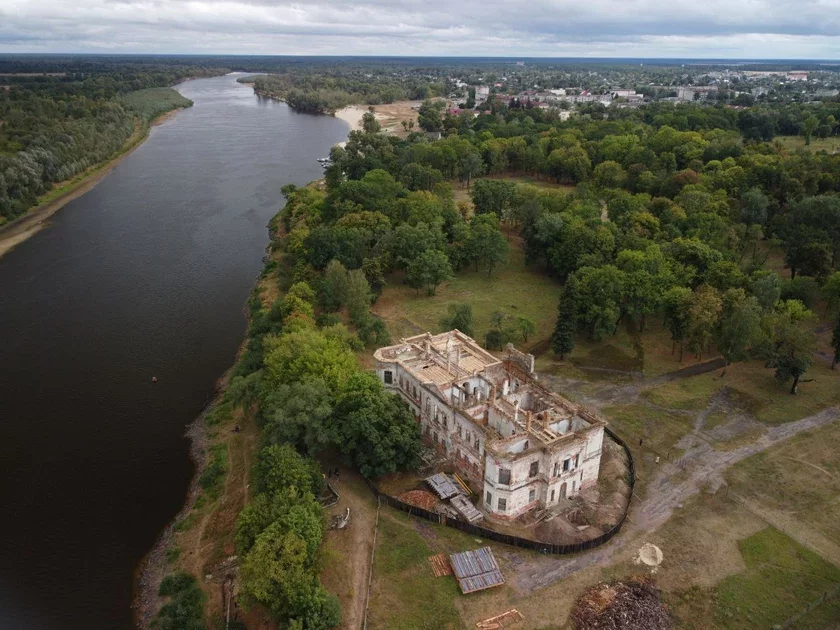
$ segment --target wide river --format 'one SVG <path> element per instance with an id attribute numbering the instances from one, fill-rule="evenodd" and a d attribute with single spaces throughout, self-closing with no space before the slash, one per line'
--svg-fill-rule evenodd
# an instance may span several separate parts
<path id="1" fill-rule="evenodd" d="M 294 113 L 284 104 L 258 98 L 232 76 L 188 81 L 177 89 L 196 104 L 153 129 L 149 138 L 95 188 L 53 216 L 51 225 L 0 259 L 0 613 L 0 629 L 132 628 L 132 586 L 137 565 L 182 505 L 193 471 L 185 428 L 200 412 L 217 380 L 232 363 L 246 327 L 244 305 L 257 276 L 268 239 L 266 223 L 283 204 L 280 188 L 288 182 L 303 184 L 322 174 L 317 159 L 348 134 L 347 124 L 335 118 Z"/>

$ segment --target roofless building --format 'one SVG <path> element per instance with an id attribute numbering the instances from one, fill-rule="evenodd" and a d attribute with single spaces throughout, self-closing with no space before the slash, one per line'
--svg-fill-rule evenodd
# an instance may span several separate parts
<path id="1" fill-rule="evenodd" d="M 460 472 L 483 489 L 483 508 L 496 517 L 514 518 L 536 508 L 549 507 L 597 483 L 605 422 L 599 416 L 545 388 L 533 374 L 534 356 L 521 353 L 509 345 L 505 359 L 501 360 L 480 347 L 476 341 L 457 330 L 435 335 L 428 333 L 401 340 L 399 344 L 376 350 L 377 374 L 387 388 L 398 394 L 408 403 L 421 426 L 424 439 L 451 458 Z"/>

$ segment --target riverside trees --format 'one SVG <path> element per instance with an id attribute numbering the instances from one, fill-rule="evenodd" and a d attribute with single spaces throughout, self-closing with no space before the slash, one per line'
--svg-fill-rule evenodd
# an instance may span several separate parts
<path id="1" fill-rule="evenodd" d="M 144 124 L 159 114 L 174 108 L 189 105 L 190 101 L 173 90 L 162 90 L 186 77 L 222 74 L 222 70 L 163 59 L 155 63 L 131 60 L 86 62 L 79 60 L 65 61 L 62 65 L 68 71 L 57 76 L 41 77 L 25 74 L 3 77 L 10 89 L 0 89 L 0 189 L 0 225 L 22 214 L 34 204 L 38 196 L 50 190 L 53 184 L 72 178 L 87 169 L 109 159 L 121 150 L 139 124 Z M 25 73 L 33 71 L 27 64 L 40 68 L 40 60 L 19 61 L 0 60 L 0 72 L 10 65 L 17 72 Z"/>

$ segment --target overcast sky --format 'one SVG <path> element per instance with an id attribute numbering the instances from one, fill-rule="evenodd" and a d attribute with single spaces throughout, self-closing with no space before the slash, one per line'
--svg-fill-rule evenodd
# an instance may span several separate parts
<path id="1" fill-rule="evenodd" d="M 287 2 L 283 0 L 0 0 L 0 52 L 73 52 L 390 55 L 681 57 L 712 58 L 840 58 L 840 0 L 350 0 Z"/>

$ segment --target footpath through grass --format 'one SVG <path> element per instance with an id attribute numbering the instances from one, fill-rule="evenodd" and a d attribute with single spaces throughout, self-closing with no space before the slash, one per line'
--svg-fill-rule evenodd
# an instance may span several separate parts
<path id="1" fill-rule="evenodd" d="M 834 423 L 823 427 L 797 435 L 785 443 L 751 457 L 734 466 L 726 475 L 727 481 L 734 492 L 774 509 L 794 514 L 797 520 L 812 527 L 828 539 L 840 542 L 840 423 Z"/>

